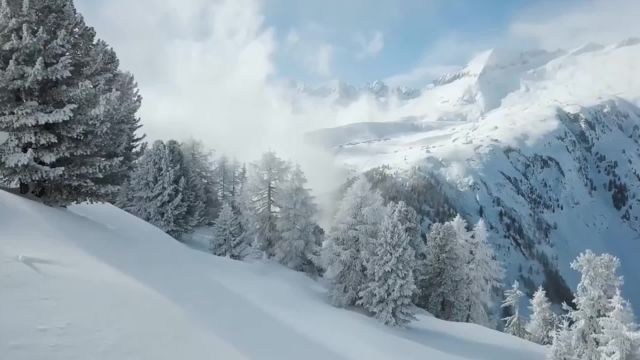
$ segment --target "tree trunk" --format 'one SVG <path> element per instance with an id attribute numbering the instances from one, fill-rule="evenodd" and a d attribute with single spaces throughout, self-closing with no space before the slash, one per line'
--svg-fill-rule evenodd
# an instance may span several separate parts
<path id="1" fill-rule="evenodd" d="M 25 183 L 21 181 L 20 180 L 19 188 L 19 192 L 24 195 L 29 193 L 30 186 L 28 185 L 30 184 Z"/>

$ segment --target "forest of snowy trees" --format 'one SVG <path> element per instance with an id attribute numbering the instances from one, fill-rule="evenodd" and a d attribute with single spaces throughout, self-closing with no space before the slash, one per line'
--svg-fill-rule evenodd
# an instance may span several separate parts
<path id="1" fill-rule="evenodd" d="M 246 165 L 223 156 L 217 158 L 200 142 L 192 140 L 181 143 L 174 140 L 165 141 L 157 140 L 151 147 L 144 149 L 143 154 L 136 162 L 129 181 L 124 184 L 115 205 L 153 224 L 179 240 L 200 227 L 209 228 L 212 235 L 209 250 L 214 254 L 239 260 L 249 257 L 261 257 L 272 258 L 292 269 L 316 275 L 318 271 L 319 254 L 324 232 L 316 223 L 317 208 L 306 184 L 307 180 L 300 166 L 284 161 L 271 151 L 266 153 L 257 161 Z"/>
<path id="2" fill-rule="evenodd" d="M 301 167 L 268 151 L 254 162 L 242 163 L 224 156 L 216 156 L 200 141 L 159 140 L 143 144 L 137 112 L 142 102 L 133 75 L 120 70 L 117 54 L 86 25 L 70 0 L 1 0 L 0 13 L 0 131 L 5 137 L 0 146 L 0 175 L 4 188 L 57 207 L 85 201 L 110 202 L 145 220 L 181 241 L 196 228 L 211 232 L 210 253 L 234 259 L 267 259 L 327 281 L 329 301 L 337 307 L 358 308 L 390 326 L 406 326 L 422 308 L 440 319 L 497 327 L 499 320 L 498 301 L 503 293 L 504 332 L 550 347 L 549 360 L 639 359 L 640 334 L 629 305 L 621 293 L 622 278 L 616 274 L 620 260 L 610 255 L 597 255 L 587 250 L 570 265 L 582 274 L 572 303 L 559 308 L 550 303 L 545 288 L 539 287 L 530 300 L 528 320 L 522 313 L 525 296 L 517 281 L 505 289 L 503 270 L 494 253 L 484 220 L 469 225 L 437 192 L 429 192 L 435 185 L 415 169 L 405 180 L 378 168 L 349 180 L 340 195 L 339 205 L 326 232 L 318 224 L 318 208 Z"/>

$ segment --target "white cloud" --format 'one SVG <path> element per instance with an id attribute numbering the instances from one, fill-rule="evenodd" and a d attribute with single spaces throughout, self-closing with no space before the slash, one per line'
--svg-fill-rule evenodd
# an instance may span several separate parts
<path id="1" fill-rule="evenodd" d="M 283 44 L 278 44 L 273 30 L 264 25 L 262 4 L 265 0 L 76 0 L 76 4 L 91 25 L 96 27 L 98 35 L 115 47 L 124 68 L 132 71 L 139 83 L 144 100 L 141 112 L 145 132 L 152 138 L 185 138 L 191 136 L 202 139 L 215 149 L 247 159 L 253 159 L 266 149 L 272 149 L 291 157 L 310 156 L 304 147 L 303 132 L 312 128 L 332 126 L 340 123 L 391 118 L 364 103 L 345 110 L 338 110 L 310 101 L 302 108 L 294 108 L 287 89 L 273 81 L 277 76 L 274 61 L 275 52 L 283 51 L 321 77 L 331 77 L 337 55 L 345 50 L 328 41 L 327 28 L 314 23 L 303 29 L 293 29 L 286 35 Z M 637 34 L 640 2 L 632 0 L 588 1 L 576 8 L 559 10 L 558 5 L 530 9 L 501 36 L 491 39 L 473 39 L 455 34 L 444 37 L 428 49 L 413 69 L 389 77 L 389 81 L 399 85 L 417 83 L 449 71 L 465 63 L 474 52 L 497 44 L 531 42 L 551 47 L 587 40 L 609 42 Z M 360 37 L 359 56 L 374 56 L 384 50 L 384 33 L 377 31 Z M 319 166 L 316 157 L 308 168 L 321 173 L 312 180 L 318 184 L 330 166 Z M 397 2 L 387 1 L 389 10 L 399 6 Z"/>
<path id="2" fill-rule="evenodd" d="M 555 4 L 547 3 L 542 6 L 534 6 L 528 9 L 511 25 L 509 35 L 515 41 L 527 41 L 532 45 L 549 49 L 562 48 L 569 48 L 583 45 L 590 42 L 596 42 L 604 44 L 614 43 L 633 36 L 640 36 L 640 0 L 587 0 L 579 3 L 571 8 L 566 8 L 560 3 Z"/>
<path id="3" fill-rule="evenodd" d="M 311 74 L 325 78 L 331 77 L 335 51 L 335 46 L 325 40 L 327 29 L 319 24 L 315 23 L 311 23 L 300 29 L 290 29 L 284 39 L 285 46 L 283 50 L 289 59 L 301 66 Z"/>
<path id="4" fill-rule="evenodd" d="M 361 34 L 356 35 L 355 40 L 359 47 L 360 48 L 356 58 L 361 59 L 370 57 L 374 57 L 378 55 L 384 48 L 384 36 L 383 32 L 379 31 L 374 31 L 369 38 Z"/>
<path id="5" fill-rule="evenodd" d="M 475 52 L 496 47 L 521 49 L 538 48 L 553 50 L 560 48 L 569 49 L 593 42 L 607 45 L 621 41 L 627 38 L 640 36 L 640 0 L 587 0 L 577 3 L 568 3 L 544 1 L 527 7 L 520 12 L 503 32 L 486 37 L 474 38 L 465 35 L 453 33 L 441 38 L 425 50 L 421 61 L 413 68 L 402 73 L 389 76 L 387 80 L 390 84 L 414 86 L 418 86 L 441 74 L 452 70 L 467 63 Z"/>
<path id="6" fill-rule="evenodd" d="M 421 58 L 414 67 L 404 72 L 388 76 L 385 80 L 389 85 L 398 86 L 421 87 L 433 80 L 445 74 L 457 71 L 465 65 L 475 53 L 491 47 L 491 42 L 487 40 L 473 40 L 467 39 L 458 34 L 450 33 L 436 41 L 428 48 L 424 52 Z"/>
<path id="7" fill-rule="evenodd" d="M 312 65 L 311 69 L 317 74 L 322 76 L 327 77 L 331 75 L 331 71 L 333 56 L 334 49 L 332 45 L 328 44 L 323 44 L 319 46 L 315 55 L 309 58 L 309 61 Z"/>
<path id="8" fill-rule="evenodd" d="M 422 66 L 418 66 L 411 69 L 407 72 L 394 75 L 389 77 L 384 80 L 389 86 L 397 86 L 420 87 L 433 80 L 445 74 L 454 72 L 460 69 L 460 66 L 456 65 L 426 65 Z"/>
<path id="9" fill-rule="evenodd" d="M 272 29 L 264 26 L 260 0 L 135 0 L 76 0 L 77 5 L 89 24 L 95 26 L 99 37 L 103 38 L 115 48 L 121 60 L 122 67 L 133 72 L 139 84 L 143 99 L 141 114 L 145 131 L 151 140 L 172 138 L 180 140 L 190 137 L 201 139 L 214 149 L 247 160 L 253 160 L 263 151 L 270 149 L 280 152 L 284 156 L 317 166 L 321 158 L 324 162 L 324 172 L 309 180 L 325 187 L 335 183 L 329 158 L 305 147 L 303 133 L 316 124 L 331 125 L 330 119 L 319 118 L 311 111 L 303 113 L 294 112 L 287 89 L 273 81 L 275 71 L 273 58 L 278 46 Z M 325 74 L 331 71 L 332 47 L 325 44 L 309 55 L 315 59 L 316 70 Z M 292 44 L 296 42 L 295 35 L 291 35 Z"/>

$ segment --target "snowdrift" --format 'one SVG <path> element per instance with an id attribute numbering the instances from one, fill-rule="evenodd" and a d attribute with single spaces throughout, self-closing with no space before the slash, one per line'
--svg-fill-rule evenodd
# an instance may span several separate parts
<path id="1" fill-rule="evenodd" d="M 216 359 L 475 359 L 544 359 L 544 349 L 534 344 L 474 325 L 444 322 L 423 314 L 407 329 L 389 329 L 360 313 L 335 308 L 326 303 L 323 285 L 302 275 L 269 263 L 244 263 L 216 257 L 184 246 L 156 228 L 110 205 L 79 205 L 66 209 L 53 209 L 0 190 L 0 358 L 13 360 L 32 359 Z"/>

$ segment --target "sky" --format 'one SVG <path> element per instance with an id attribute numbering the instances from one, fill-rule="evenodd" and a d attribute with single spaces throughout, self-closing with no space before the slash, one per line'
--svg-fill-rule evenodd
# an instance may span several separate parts
<path id="1" fill-rule="evenodd" d="M 144 100 L 140 115 L 149 139 L 197 137 L 216 150 L 250 160 L 266 149 L 280 151 L 286 157 L 303 157 L 316 165 L 322 155 L 304 152 L 304 132 L 321 127 L 333 126 L 346 118 L 358 119 L 385 115 L 363 105 L 353 109 L 333 109 L 311 104 L 302 109 L 292 107 L 290 80 L 316 84 L 338 79 L 360 85 L 380 78 L 393 86 L 420 86 L 445 73 L 459 69 L 477 52 L 496 47 L 539 48 L 553 49 L 577 47 L 589 42 L 613 43 L 631 36 L 639 36 L 640 0 L 631 0 L 287 0 L 75 0 L 76 6 L 100 37 L 114 47 L 121 61 L 121 67 L 135 74 Z"/>

